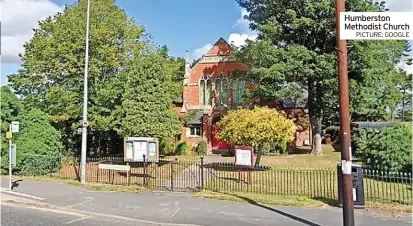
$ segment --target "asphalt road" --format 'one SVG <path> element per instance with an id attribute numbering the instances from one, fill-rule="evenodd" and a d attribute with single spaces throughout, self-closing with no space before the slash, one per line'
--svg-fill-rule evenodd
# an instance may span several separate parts
<path id="1" fill-rule="evenodd" d="M 115 219 L 98 217 L 97 216 L 78 214 L 79 213 L 57 211 L 49 209 L 43 209 L 25 206 L 7 205 L 1 205 L 1 225 L 14 226 L 57 226 L 61 225 L 86 226 L 110 226 L 115 225 L 120 226 L 145 225 L 151 225 L 133 221 L 127 221 Z"/>
<path id="2" fill-rule="evenodd" d="M 247 198 L 239 196 L 250 203 L 241 203 L 195 198 L 187 194 L 169 193 L 135 193 L 94 191 L 79 187 L 61 183 L 25 180 L 19 182 L 19 186 L 14 188 L 13 192 L 34 196 L 41 199 L 32 200 L 75 212 L 94 215 L 94 217 L 80 220 L 70 225 L 115 225 L 113 219 L 119 219 L 112 216 L 121 216 L 123 222 L 116 224 L 123 225 L 141 225 L 148 222 L 166 222 L 172 224 L 185 224 L 209 226 L 221 225 L 230 226 L 244 226 L 255 225 L 264 226 L 277 225 L 296 226 L 300 225 L 319 226 L 342 225 L 342 209 L 333 207 L 317 208 L 307 208 L 263 205 L 253 202 Z M 398 219 L 378 213 L 361 210 L 355 210 L 356 225 L 365 226 L 397 226 L 412 225 L 410 216 L 404 216 Z M 13 221 L 23 221 L 20 213 L 9 216 L 5 216 L 2 209 L 2 217 L 12 222 L 1 225 L 59 225 L 87 216 L 75 216 L 66 214 L 46 213 L 49 215 L 38 217 L 34 216 L 30 224 L 17 223 L 13 224 Z M 59 218 L 53 218 L 53 214 L 67 216 L 57 224 L 53 220 L 59 220 Z M 140 220 L 132 223 L 127 222 L 125 218 Z M 96 213 L 112 219 L 105 219 L 97 217 Z M 38 218 L 42 221 L 51 221 L 50 223 L 36 222 Z M 4 195 L 9 193 L 2 191 L 2 201 Z M 2 186 L 7 186 L 7 183 L 2 183 Z"/>

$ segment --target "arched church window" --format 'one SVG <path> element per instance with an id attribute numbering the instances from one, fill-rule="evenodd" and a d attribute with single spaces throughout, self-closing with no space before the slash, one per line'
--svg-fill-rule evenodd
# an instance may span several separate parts
<path id="1" fill-rule="evenodd" d="M 200 80 L 199 84 L 200 94 L 200 105 L 211 105 L 212 103 L 212 82 L 210 78 L 206 75 L 204 75 Z"/>
<path id="2" fill-rule="evenodd" d="M 231 81 L 232 91 L 232 105 L 234 106 L 238 106 L 243 104 L 244 102 L 243 95 L 245 91 L 245 81 L 235 79 Z"/>
<path id="3" fill-rule="evenodd" d="M 215 85 L 216 87 L 216 105 L 228 105 L 228 78 L 225 77 L 221 75 L 216 79 Z"/>

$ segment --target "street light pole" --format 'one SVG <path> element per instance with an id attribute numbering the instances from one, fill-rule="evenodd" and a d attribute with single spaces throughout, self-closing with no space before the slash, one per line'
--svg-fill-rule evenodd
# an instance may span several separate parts
<path id="1" fill-rule="evenodd" d="M 335 0 L 336 6 L 336 41 L 337 47 L 338 69 L 339 91 L 339 104 L 340 126 L 341 156 L 342 177 L 343 195 L 343 226 L 354 226 L 355 222 L 354 215 L 354 210 L 352 182 L 352 169 L 350 141 L 351 141 L 350 126 L 349 101 L 349 91 L 347 66 L 347 40 L 340 40 L 340 12 L 345 12 L 345 0 Z"/>
<path id="2" fill-rule="evenodd" d="M 81 157 L 81 184 L 85 184 L 86 174 L 86 159 L 87 137 L 87 128 L 88 124 L 87 119 L 87 114 L 88 92 L 88 72 L 89 50 L 89 24 L 90 4 L 90 0 L 87 0 L 87 10 L 86 31 L 86 38 L 85 45 L 86 43 L 85 57 L 85 61 L 84 82 L 84 87 L 83 106 L 83 110 L 82 131 L 82 136 Z"/>

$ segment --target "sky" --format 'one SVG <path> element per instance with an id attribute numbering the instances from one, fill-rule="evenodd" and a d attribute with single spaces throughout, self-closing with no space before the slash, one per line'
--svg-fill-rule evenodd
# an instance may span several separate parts
<path id="1" fill-rule="evenodd" d="M 154 42 L 160 45 L 167 45 L 172 56 L 184 57 L 187 49 L 190 53 L 190 60 L 196 59 L 208 51 L 217 40 L 221 37 L 238 46 L 244 44 L 246 39 L 255 39 L 257 35 L 249 30 L 247 20 L 242 18 L 247 12 L 240 8 L 235 0 L 117 0 L 116 4 L 127 12 L 128 16 L 134 18 L 137 24 L 144 26 L 147 32 L 151 34 Z M 1 0 L 1 7 L 1 84 L 7 84 L 7 75 L 17 72 L 20 66 L 18 54 L 24 52 L 23 44 L 31 38 L 33 33 L 32 29 L 37 27 L 38 21 L 62 11 L 65 4 L 73 4 L 76 0 Z M 412 0 L 387 0 L 387 6 L 390 10 L 395 12 L 412 11 Z"/>

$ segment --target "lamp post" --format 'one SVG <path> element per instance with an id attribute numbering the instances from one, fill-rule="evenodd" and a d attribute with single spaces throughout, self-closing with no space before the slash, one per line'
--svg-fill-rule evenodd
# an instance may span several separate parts
<path id="1" fill-rule="evenodd" d="M 87 129 L 88 125 L 87 116 L 88 91 L 88 72 L 89 50 L 89 28 L 90 0 L 87 0 L 87 10 L 86 31 L 86 38 L 85 45 L 86 43 L 85 56 L 85 60 L 84 81 L 84 86 L 83 107 L 83 117 L 81 125 L 82 127 L 82 135 L 81 156 L 81 174 L 80 178 L 81 180 L 81 184 L 85 184 L 86 174 L 86 160 L 87 138 Z"/>

